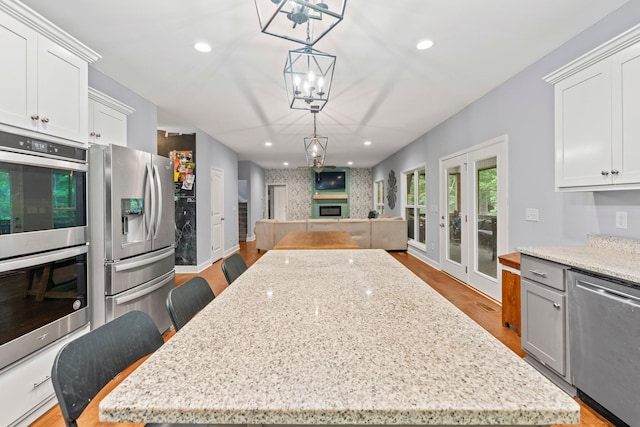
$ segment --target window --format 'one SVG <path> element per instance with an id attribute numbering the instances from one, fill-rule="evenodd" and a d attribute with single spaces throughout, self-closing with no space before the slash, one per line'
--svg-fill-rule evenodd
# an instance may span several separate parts
<path id="1" fill-rule="evenodd" d="M 406 188 L 405 199 L 405 217 L 407 221 L 408 231 L 408 237 L 409 241 L 417 242 L 422 244 L 426 244 L 426 170 L 423 168 L 413 170 L 404 173 Z"/>
<path id="2" fill-rule="evenodd" d="M 375 193 L 374 198 L 374 209 L 380 214 L 384 214 L 384 180 L 374 182 L 374 187 Z"/>

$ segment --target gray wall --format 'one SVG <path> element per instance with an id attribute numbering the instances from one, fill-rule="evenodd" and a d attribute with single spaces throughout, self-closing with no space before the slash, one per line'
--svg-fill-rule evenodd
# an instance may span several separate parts
<path id="1" fill-rule="evenodd" d="M 254 230 L 256 221 L 265 218 L 265 213 L 264 209 L 265 173 L 263 168 L 252 162 L 248 161 L 240 161 L 238 164 L 238 179 L 248 181 L 246 198 L 248 203 L 247 234 L 247 241 L 255 240 L 255 235 Z"/>
<path id="2" fill-rule="evenodd" d="M 428 246 L 426 256 L 439 263 L 439 230 L 438 213 L 429 208 L 438 204 L 439 185 L 438 176 L 438 162 L 441 157 L 506 134 L 508 138 L 508 251 L 524 246 L 584 244 L 588 233 L 640 238 L 640 191 L 556 193 L 554 189 L 554 112 L 553 87 L 542 80 L 544 76 L 637 24 L 640 13 L 640 0 L 632 1 L 512 78 L 395 154 L 373 168 L 373 181 L 384 179 L 386 184 L 389 170 L 393 169 L 398 177 L 401 171 L 424 162 L 427 168 L 427 232 Z M 628 230 L 615 229 L 615 214 L 617 210 L 628 211 Z M 525 208 L 539 208 L 539 222 L 524 222 Z M 399 202 L 394 211 L 385 213 L 401 214 Z"/>
<path id="3" fill-rule="evenodd" d="M 89 66 L 89 86 L 135 109 L 136 110 L 127 117 L 127 144 L 129 147 L 152 153 L 157 154 L 157 107 L 153 104 L 109 77 Z"/>

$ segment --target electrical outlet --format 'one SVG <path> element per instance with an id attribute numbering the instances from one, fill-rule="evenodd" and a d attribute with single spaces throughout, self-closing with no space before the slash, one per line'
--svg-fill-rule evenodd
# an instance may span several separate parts
<path id="1" fill-rule="evenodd" d="M 615 225 L 616 223 L 616 228 L 621 229 L 627 229 L 627 212 L 625 211 L 617 211 L 616 214 L 616 220 Z"/>
<path id="2" fill-rule="evenodd" d="M 528 221 L 539 221 L 539 212 L 537 208 L 526 208 L 525 216 L 525 220 Z"/>

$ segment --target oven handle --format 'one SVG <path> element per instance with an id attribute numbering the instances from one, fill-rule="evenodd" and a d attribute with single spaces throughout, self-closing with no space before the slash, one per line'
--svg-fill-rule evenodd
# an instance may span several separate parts
<path id="1" fill-rule="evenodd" d="M 0 161 L 16 164 L 40 167 L 49 167 L 57 169 L 71 170 L 85 172 L 89 169 L 86 163 L 78 163 L 67 161 L 47 158 L 34 155 L 28 155 L 4 151 L 0 151 Z"/>
<path id="2" fill-rule="evenodd" d="M 0 262 L 0 272 L 5 272 L 18 269 L 26 268 L 49 263 L 62 259 L 69 258 L 88 252 L 88 247 L 86 245 L 65 249 L 52 251 L 42 254 L 27 256 Z"/>
<path id="3" fill-rule="evenodd" d="M 158 283 L 152 285 L 130 294 L 124 295 L 114 298 L 115 305 L 120 305 L 147 295 L 150 294 L 163 287 L 168 283 L 174 278 L 174 273 L 173 271 L 159 279 Z"/>

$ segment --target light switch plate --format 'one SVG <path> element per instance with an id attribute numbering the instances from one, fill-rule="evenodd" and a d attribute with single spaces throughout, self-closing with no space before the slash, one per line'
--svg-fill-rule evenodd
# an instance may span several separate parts
<path id="1" fill-rule="evenodd" d="M 539 213 L 537 208 L 526 208 L 525 216 L 525 220 L 528 221 L 539 221 Z"/>

